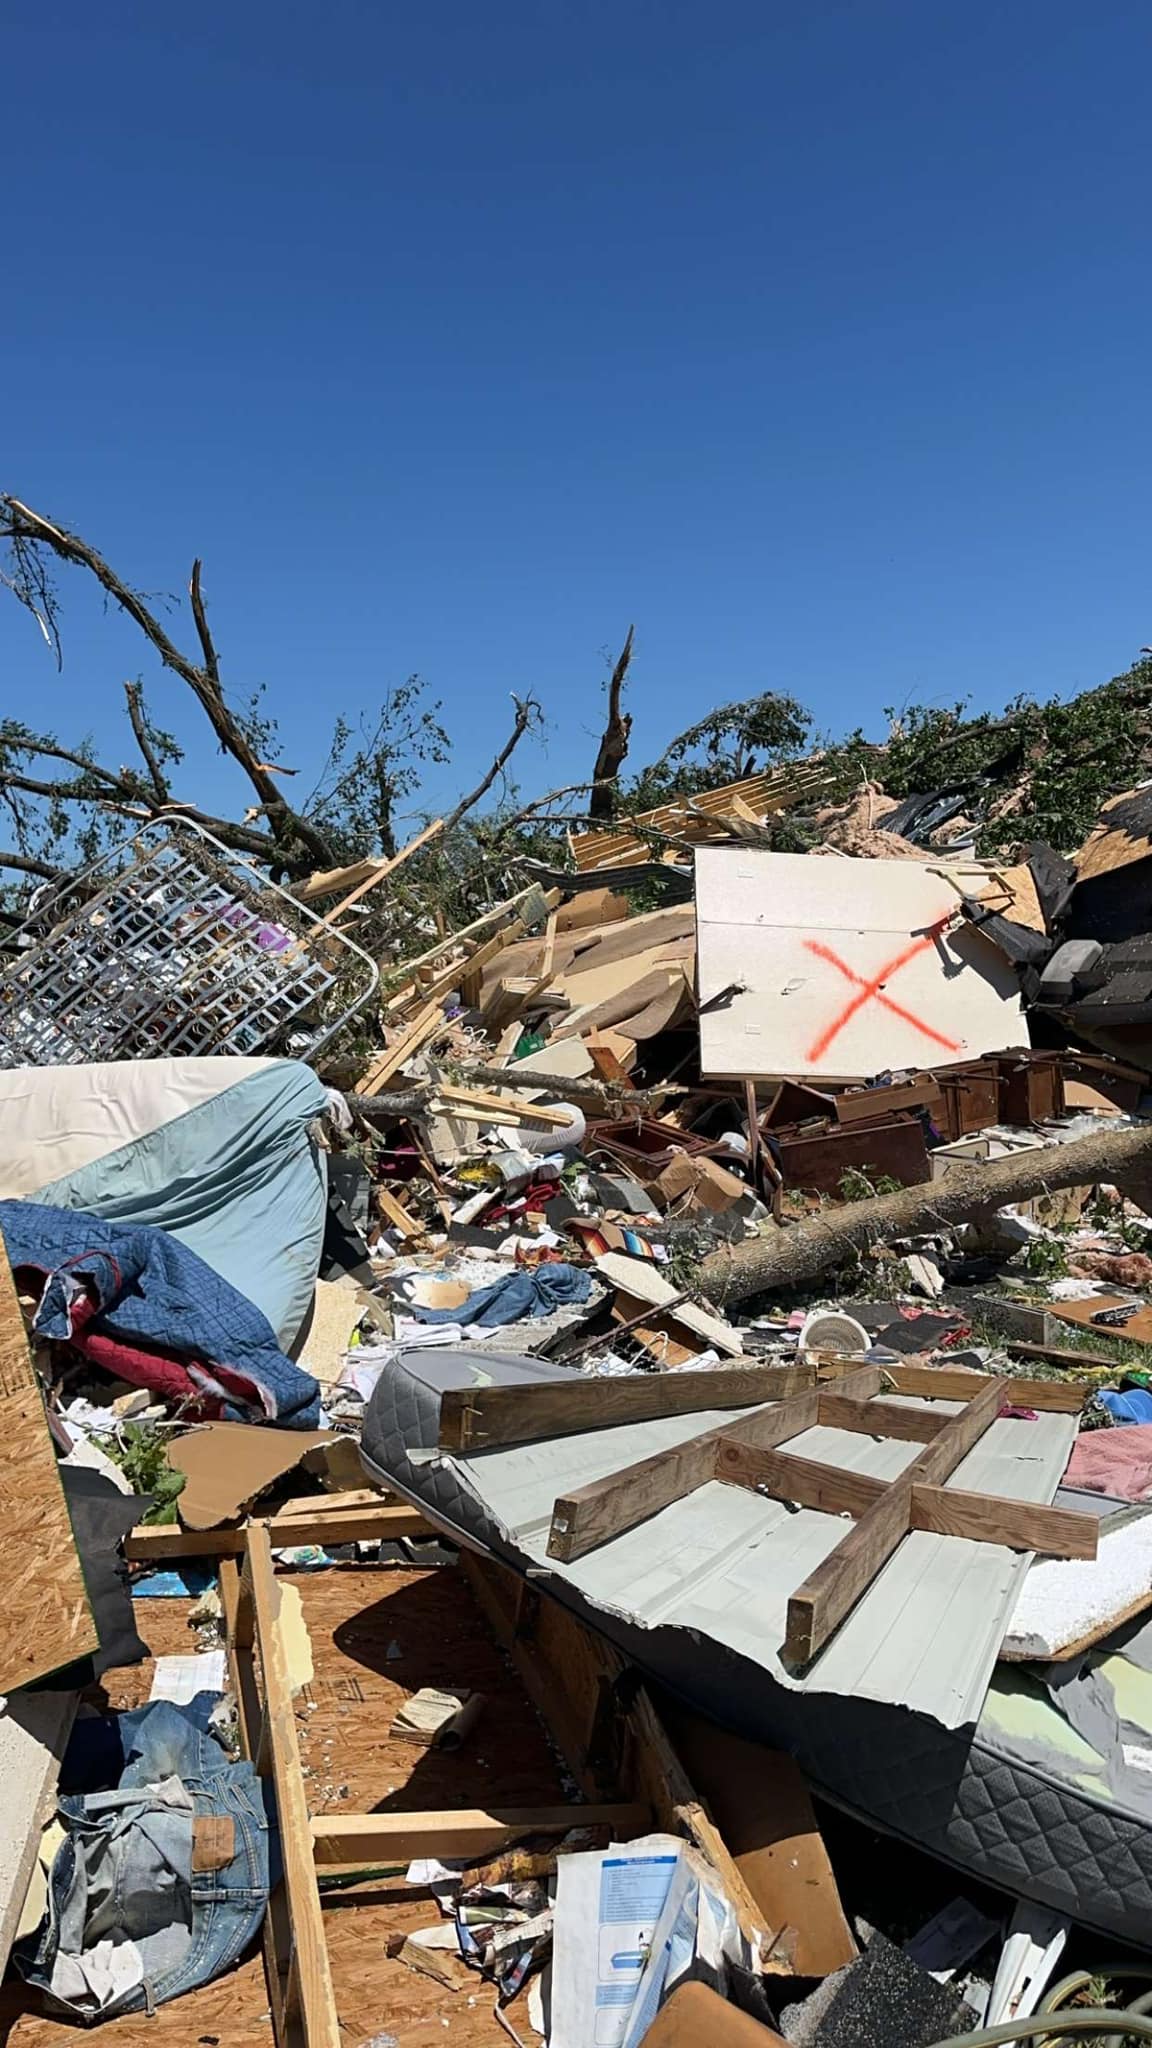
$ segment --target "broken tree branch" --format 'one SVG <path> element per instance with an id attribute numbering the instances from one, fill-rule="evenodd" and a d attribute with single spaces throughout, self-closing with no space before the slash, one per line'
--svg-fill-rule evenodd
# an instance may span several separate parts
<path id="1" fill-rule="evenodd" d="M 147 768 L 153 792 L 158 802 L 163 803 L 169 799 L 170 789 L 162 771 L 150 737 L 144 703 L 142 682 L 125 681 L 124 687 L 129 718 L 134 736 Z"/>
<path id="2" fill-rule="evenodd" d="M 448 836 L 464 815 L 478 803 L 495 781 L 523 736 L 540 712 L 540 706 L 534 698 L 519 699 L 514 696 L 513 701 L 516 707 L 516 716 L 511 735 L 480 782 L 444 819 L 444 836 Z"/>
<path id="3" fill-rule="evenodd" d="M 607 718 L 594 766 L 592 795 L 589 807 L 590 817 L 600 822 L 611 820 L 613 813 L 613 791 L 628 750 L 632 721 L 631 714 L 621 714 L 621 695 L 632 657 L 635 626 L 630 625 L 622 650 L 613 669 L 609 684 Z"/>
<path id="4" fill-rule="evenodd" d="M 0 851 L 0 868 L 10 869 L 40 877 L 47 880 L 54 880 L 66 871 L 61 868 L 49 864 L 30 856 L 13 851 Z"/>
<path id="5" fill-rule="evenodd" d="M 312 864 L 334 865 L 333 849 L 326 835 L 287 804 L 272 775 L 260 761 L 241 723 L 227 706 L 220 682 L 216 652 L 207 624 L 200 581 L 200 562 L 193 565 L 192 611 L 205 661 L 201 667 L 178 649 L 148 605 L 84 539 L 53 524 L 10 494 L 0 494 L 0 534 L 22 547 L 26 555 L 42 546 L 60 559 L 85 569 L 140 629 L 165 666 L 173 670 L 192 690 L 224 751 L 241 767 L 258 795 L 276 840 L 282 844 L 297 840 L 312 855 Z"/>
<path id="6" fill-rule="evenodd" d="M 1066 1144 L 1054 1144 L 990 1161 L 958 1166 L 941 1179 L 868 1200 L 846 1204 L 787 1228 L 773 1227 L 754 1240 L 715 1252 L 703 1261 L 700 1278 L 701 1289 L 715 1304 L 730 1304 L 776 1288 L 798 1286 L 878 1245 L 968 1221 L 988 1211 L 1063 1188 L 1135 1181 L 1152 1172 L 1152 1123 L 1118 1131 L 1097 1132 Z"/>

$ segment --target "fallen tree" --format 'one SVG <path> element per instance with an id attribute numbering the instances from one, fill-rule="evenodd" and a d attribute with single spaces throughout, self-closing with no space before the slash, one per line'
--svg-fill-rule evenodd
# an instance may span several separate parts
<path id="1" fill-rule="evenodd" d="M 774 1289 L 801 1285 L 878 1246 L 970 1221 L 993 1210 L 1054 1191 L 1104 1182 L 1128 1189 L 1143 1208 L 1152 1187 L 1152 1124 L 1094 1132 L 1083 1138 L 952 1169 L 944 1179 L 834 1208 L 789 1227 L 769 1227 L 755 1239 L 716 1251 L 703 1261 L 699 1282 L 703 1294 L 722 1307 Z"/>

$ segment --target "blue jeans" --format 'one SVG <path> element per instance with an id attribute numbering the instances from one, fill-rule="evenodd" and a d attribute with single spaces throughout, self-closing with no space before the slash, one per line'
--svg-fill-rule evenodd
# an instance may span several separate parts
<path id="1" fill-rule="evenodd" d="M 89 2022 L 156 2006 L 213 1979 L 237 1960 L 260 1924 L 268 1897 L 268 1831 L 261 1786 L 251 1763 L 231 1763 L 219 1743 L 172 1702 L 158 1701 L 118 1718 L 126 1762 L 115 1790 L 61 1796 L 58 1813 L 67 1832 L 50 1871 L 48 1913 L 42 1928 L 14 1956 L 24 1976 L 43 1990 L 52 2008 Z"/>

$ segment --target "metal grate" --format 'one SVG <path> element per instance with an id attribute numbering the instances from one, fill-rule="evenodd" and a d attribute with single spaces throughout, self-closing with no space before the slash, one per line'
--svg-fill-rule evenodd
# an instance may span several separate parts
<path id="1" fill-rule="evenodd" d="M 374 992 L 379 970 L 367 954 L 191 821 L 176 819 L 147 826 L 66 883 L 51 899 L 47 934 L 42 916 L 21 927 L 15 938 L 25 949 L 17 962 L 0 973 L 0 1067 L 78 1064 L 129 1058 L 231 1054 L 249 1056 L 284 1046 L 291 1028 L 291 1052 L 312 1056 Z"/>

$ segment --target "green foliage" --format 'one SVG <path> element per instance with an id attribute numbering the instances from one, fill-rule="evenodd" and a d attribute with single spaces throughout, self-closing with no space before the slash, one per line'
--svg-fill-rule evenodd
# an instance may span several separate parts
<path id="1" fill-rule="evenodd" d="M 649 810 L 680 796 L 696 794 L 757 773 L 772 763 L 795 757 L 804 749 L 811 727 L 811 715 L 789 694 L 766 691 L 756 697 L 720 706 L 677 736 L 658 760 L 621 787 L 617 808 L 626 813 Z"/>
<path id="2" fill-rule="evenodd" d="M 1064 1278 L 1069 1270 L 1065 1245 L 1056 1236 L 1032 1239 L 1029 1243 L 1024 1258 L 1025 1268 L 1030 1275 L 1046 1279 Z"/>
<path id="3" fill-rule="evenodd" d="M 397 849 L 397 807 L 419 788 L 427 764 L 444 765 L 451 757 L 451 742 L 439 719 L 440 702 L 427 702 L 427 685 L 419 675 L 412 675 L 390 690 L 374 719 L 362 718 L 355 729 L 343 715 L 337 718 L 329 754 L 317 788 L 306 807 L 312 820 L 325 831 L 346 862 L 374 854 L 392 855 Z"/>
<path id="4" fill-rule="evenodd" d="M 165 1435 L 148 1425 L 127 1423 L 123 1426 L 118 1444 L 114 1439 L 108 1446 L 109 1454 L 120 1466 L 136 1493 L 153 1495 L 153 1504 L 144 1516 L 144 1522 L 149 1525 L 174 1523 L 177 1519 L 175 1503 L 185 1484 L 185 1475 L 173 1469 L 168 1462 Z"/>
<path id="5" fill-rule="evenodd" d="M 894 798 L 942 790 L 979 798 L 986 817 L 977 838 L 977 852 L 995 857 L 1033 839 L 1044 839 L 1060 851 L 1072 851 L 1082 843 L 1107 797 L 1145 778 L 1152 766 L 1152 657 L 1142 656 L 1130 669 L 1101 686 L 1067 700 L 1017 697 L 999 714 L 967 715 L 965 703 L 886 710 L 891 732 L 882 753 L 870 747 L 859 730 L 828 750 L 826 758 L 846 792 L 870 772 Z"/>
<path id="6" fill-rule="evenodd" d="M 867 1200 L 878 1196 L 901 1192 L 904 1184 L 891 1175 L 876 1173 L 870 1168 L 849 1168 L 841 1175 L 838 1185 L 841 1199 L 846 1202 Z"/>

